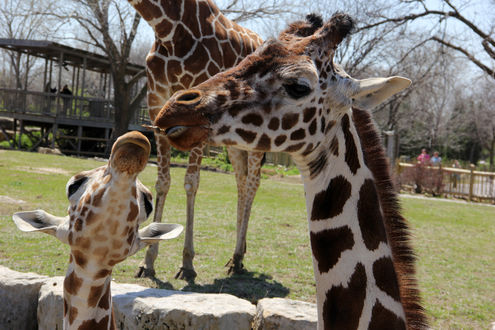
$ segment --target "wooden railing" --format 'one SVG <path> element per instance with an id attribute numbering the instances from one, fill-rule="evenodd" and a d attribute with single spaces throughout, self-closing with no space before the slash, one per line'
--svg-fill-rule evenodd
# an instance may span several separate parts
<path id="1" fill-rule="evenodd" d="M 473 164 L 469 170 L 456 168 L 437 166 L 428 166 L 419 164 L 397 163 L 397 176 L 398 182 L 403 190 L 419 193 L 427 193 L 465 199 L 472 201 L 488 201 L 495 204 L 495 172 L 490 172 L 476 171 Z"/>
<path id="2" fill-rule="evenodd" d="M 60 94 L 21 90 L 17 89 L 0 88 L 0 112 L 34 115 L 44 117 L 58 118 L 88 121 L 113 123 L 115 110 L 112 101 L 107 99 Z M 142 106 L 135 115 L 131 124 L 141 125 L 142 124 L 150 124 L 147 108 Z"/>

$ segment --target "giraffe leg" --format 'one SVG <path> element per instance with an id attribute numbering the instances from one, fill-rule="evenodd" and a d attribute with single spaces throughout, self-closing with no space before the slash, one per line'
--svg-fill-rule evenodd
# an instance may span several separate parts
<path id="1" fill-rule="evenodd" d="M 247 197 L 246 190 L 247 186 L 246 185 L 248 173 L 248 152 L 237 149 L 228 147 L 229 158 L 234 168 L 238 191 L 237 212 L 237 231 L 235 251 L 233 257 L 229 260 L 225 266 L 228 267 L 228 274 L 242 272 L 243 268 L 242 260 L 246 248 L 245 243 L 245 233 L 244 236 L 244 243 L 241 235 L 243 231 L 247 230 L 247 224 L 244 224 L 244 220 L 246 213 L 246 205 L 251 203 L 245 198 Z M 246 226 L 246 229 L 242 228 Z"/>
<path id="2" fill-rule="evenodd" d="M 161 222 L 165 200 L 170 187 L 171 180 L 170 173 L 170 145 L 165 137 L 155 134 L 157 146 L 158 174 L 155 186 L 156 190 L 155 211 L 154 213 L 153 222 Z M 151 277 L 155 276 L 154 263 L 158 254 L 158 244 L 153 244 L 148 247 L 145 257 L 138 270 L 135 277 Z"/>
<path id="3" fill-rule="evenodd" d="M 197 275 L 194 269 L 193 263 L 193 259 L 195 255 L 193 238 L 194 226 L 194 212 L 195 198 L 199 184 L 200 174 L 200 167 L 203 154 L 204 142 L 203 144 L 191 150 L 189 158 L 189 162 L 184 181 L 184 187 L 186 191 L 187 199 L 186 222 L 185 239 L 183 253 L 183 264 L 179 271 L 175 276 L 176 279 L 179 278 L 193 283 Z"/>

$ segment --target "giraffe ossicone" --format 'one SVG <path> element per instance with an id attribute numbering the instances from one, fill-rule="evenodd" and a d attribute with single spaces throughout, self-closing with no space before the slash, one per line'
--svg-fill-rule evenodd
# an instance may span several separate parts
<path id="1" fill-rule="evenodd" d="M 402 77 L 375 78 L 359 80 L 349 76 L 332 60 L 337 47 L 353 28 L 353 20 L 347 15 L 338 12 L 320 28 L 306 35 L 295 34 L 293 24 L 276 39 L 267 41 L 238 65 L 194 87 L 193 91 L 181 91 L 171 98 L 156 117 L 154 124 L 162 130 L 178 132 L 169 137 L 170 144 L 179 146 L 203 142 L 195 141 L 193 137 L 203 136 L 209 143 L 234 146 L 246 150 L 287 152 L 291 154 L 302 175 L 304 184 L 315 279 L 319 329 L 424 329 L 427 325 L 415 278 L 415 257 L 410 246 L 407 222 L 400 214 L 398 202 L 379 135 L 368 111 L 409 86 L 411 81 Z M 206 124 L 209 134 L 198 134 Z M 188 127 L 176 131 L 175 126 Z"/>
<path id="2" fill-rule="evenodd" d="M 13 220 L 20 230 L 26 232 L 41 232 L 54 236 L 62 242 L 70 246 L 70 260 L 64 283 L 64 329 L 115 329 L 115 322 L 112 309 L 111 284 L 111 276 L 113 267 L 146 246 L 177 237 L 184 228 L 178 224 L 163 224 L 153 223 L 141 229 L 138 226 L 147 219 L 153 209 L 151 192 L 138 180 L 137 176 L 146 166 L 150 151 L 150 144 L 147 138 L 139 132 L 129 132 L 118 138 L 114 144 L 108 163 L 98 168 L 77 174 L 68 181 L 66 191 L 69 202 L 68 216 L 64 217 L 55 216 L 43 210 L 18 212 L 13 215 Z"/>

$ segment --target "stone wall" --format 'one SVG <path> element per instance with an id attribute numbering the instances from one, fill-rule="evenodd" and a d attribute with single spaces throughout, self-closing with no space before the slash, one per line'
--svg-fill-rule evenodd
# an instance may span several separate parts
<path id="1" fill-rule="evenodd" d="M 278 329 L 316 329 L 316 304 L 278 298 L 269 298 L 261 299 L 256 306 L 247 301 L 228 294 L 205 294 L 148 288 L 137 285 L 112 282 L 112 291 L 114 311 L 118 329 Z M 0 329 L 62 329 L 63 305 L 63 277 L 55 277 L 51 278 L 31 273 L 22 273 L 0 266 L 0 300 L 2 304 L 0 311 Z"/>

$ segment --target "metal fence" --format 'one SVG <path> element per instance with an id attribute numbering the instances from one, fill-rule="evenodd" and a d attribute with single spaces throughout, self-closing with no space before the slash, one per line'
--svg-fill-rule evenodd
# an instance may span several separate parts
<path id="1" fill-rule="evenodd" d="M 430 166 L 419 164 L 398 163 L 397 168 L 397 180 L 400 186 L 403 190 L 419 193 L 427 193 L 465 199 L 472 201 L 482 201 L 495 203 L 495 172 L 476 171 L 473 164 L 469 170 L 456 168 L 437 166 Z"/>

